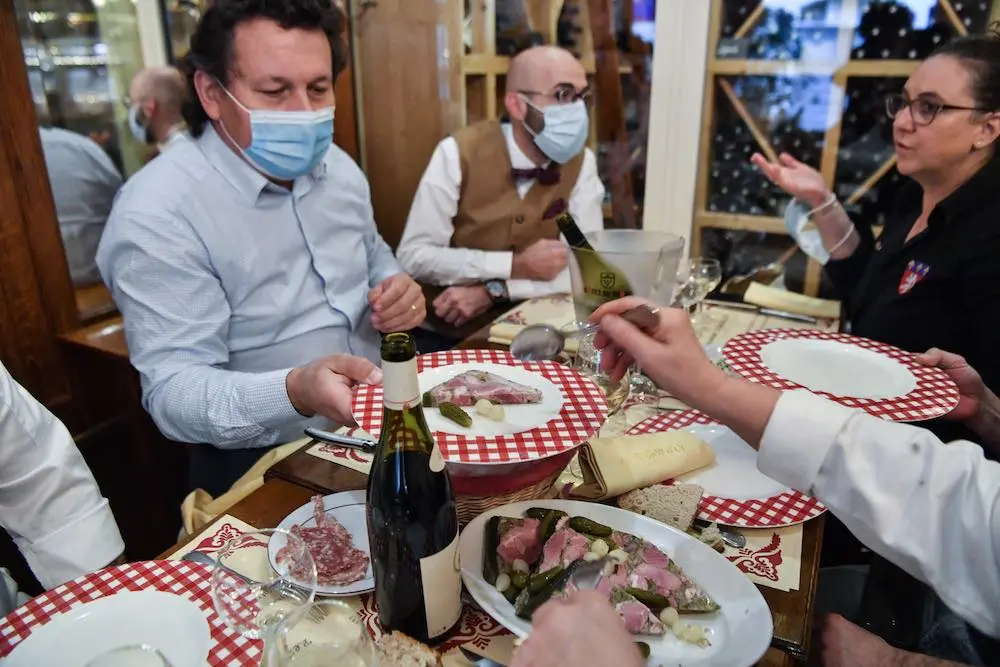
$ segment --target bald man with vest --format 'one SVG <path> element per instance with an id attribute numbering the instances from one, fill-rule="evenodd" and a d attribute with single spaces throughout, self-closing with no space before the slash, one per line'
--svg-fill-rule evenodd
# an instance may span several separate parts
<path id="1" fill-rule="evenodd" d="M 575 56 L 560 48 L 545 46 L 528 49 L 510 61 L 504 105 L 509 122 L 485 121 L 463 128 L 439 143 L 419 184 L 397 254 L 403 269 L 422 284 L 429 307 L 424 329 L 415 333 L 422 352 L 447 349 L 523 299 L 569 291 L 568 254 L 554 219 L 568 208 L 584 232 L 603 229 L 604 188 L 598 176 L 595 156 L 585 145 L 589 130 L 588 105 L 590 97 L 585 71 Z"/>

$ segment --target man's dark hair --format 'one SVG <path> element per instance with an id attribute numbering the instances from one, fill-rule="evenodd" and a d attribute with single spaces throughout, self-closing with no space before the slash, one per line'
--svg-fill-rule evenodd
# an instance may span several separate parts
<path id="1" fill-rule="evenodd" d="M 346 65 L 346 44 L 343 38 L 345 19 L 343 12 L 330 0 L 214 0 L 203 14 L 191 39 L 189 52 L 182 58 L 181 67 L 187 80 L 188 96 L 183 108 L 183 115 L 192 136 L 200 137 L 209 119 L 200 101 L 194 85 L 195 72 L 202 70 L 228 87 L 232 67 L 234 30 L 239 24 L 256 19 L 271 20 L 286 29 L 322 30 L 330 43 L 334 80 Z"/>

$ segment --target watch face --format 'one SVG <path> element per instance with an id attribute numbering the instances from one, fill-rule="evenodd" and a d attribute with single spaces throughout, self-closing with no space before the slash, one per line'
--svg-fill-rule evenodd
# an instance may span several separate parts
<path id="1" fill-rule="evenodd" d="M 485 284 L 487 290 L 489 294 L 493 299 L 497 299 L 502 298 L 504 290 L 502 284 L 495 281 L 490 281 Z"/>

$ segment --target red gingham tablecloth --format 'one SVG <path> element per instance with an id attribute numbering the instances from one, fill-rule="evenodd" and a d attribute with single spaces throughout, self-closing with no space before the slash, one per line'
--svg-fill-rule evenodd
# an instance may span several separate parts
<path id="1" fill-rule="evenodd" d="M 752 528 L 772 528 L 792 525 L 814 518 L 826 511 L 826 507 L 818 501 L 795 490 L 791 490 L 765 499 L 738 500 L 705 494 L 701 499 L 698 511 L 699 518 L 725 525 Z M 627 433 L 634 434 L 653 433 L 684 429 L 695 424 L 719 424 L 715 420 L 695 410 L 685 410 L 666 413 L 644 420 L 630 429 Z"/>
<path id="2" fill-rule="evenodd" d="M 245 638 L 229 630 L 214 610 L 210 590 L 210 570 L 205 566 L 185 561 L 146 561 L 108 568 L 84 576 L 53 589 L 27 602 L 0 621 L 0 657 L 6 656 L 36 628 L 48 622 L 51 618 L 80 604 L 122 591 L 156 590 L 183 596 L 196 603 L 204 612 L 209 625 L 212 645 L 206 662 L 212 667 L 249 667 L 258 665 L 262 656 L 262 642 Z"/>
<path id="3" fill-rule="evenodd" d="M 563 395 L 564 403 L 558 416 L 538 428 L 513 434 L 496 436 L 468 436 L 437 431 L 434 436 L 443 456 L 446 461 L 465 463 L 510 463 L 530 461 L 556 455 L 574 448 L 595 434 L 605 421 L 607 414 L 607 405 L 603 392 L 597 384 L 585 378 L 577 370 L 552 362 L 521 363 L 505 351 L 476 349 L 472 350 L 455 350 L 417 356 L 418 371 L 455 364 L 478 363 L 517 366 L 541 375 L 558 387 Z M 360 385 L 354 395 L 353 412 L 360 426 L 377 438 L 381 427 L 383 394 L 380 386 Z"/>
<path id="4" fill-rule="evenodd" d="M 765 365 L 761 357 L 761 350 L 770 343 L 784 339 L 805 339 L 821 341 L 832 341 L 861 348 L 888 357 L 905 367 L 916 378 L 916 387 L 906 395 L 891 398 L 879 399 L 839 396 L 823 392 L 815 393 L 846 406 L 863 410 L 877 417 L 898 422 L 914 422 L 937 418 L 949 413 L 959 404 L 959 391 L 957 385 L 942 370 L 921 365 L 914 358 L 913 354 L 887 344 L 861 337 L 841 333 L 804 329 L 767 329 L 749 332 L 729 338 L 721 351 L 729 368 L 750 381 L 783 390 L 802 389 L 800 385 L 776 374 Z"/>

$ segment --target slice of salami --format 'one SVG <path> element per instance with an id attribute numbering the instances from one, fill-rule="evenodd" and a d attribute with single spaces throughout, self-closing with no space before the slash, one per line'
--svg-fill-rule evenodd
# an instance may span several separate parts
<path id="1" fill-rule="evenodd" d="M 350 534 L 336 519 L 325 512 L 323 496 L 317 495 L 312 498 L 316 526 L 305 527 L 298 525 L 291 527 L 291 532 L 304 541 L 316 566 L 317 576 L 317 584 L 321 586 L 344 586 L 363 579 L 368 570 L 369 556 L 354 546 Z M 305 567 L 300 563 L 291 563 L 290 570 L 292 576 L 299 579 L 305 579 Z M 287 546 L 278 551 L 277 560 L 279 564 L 285 563 L 292 555 Z"/>

